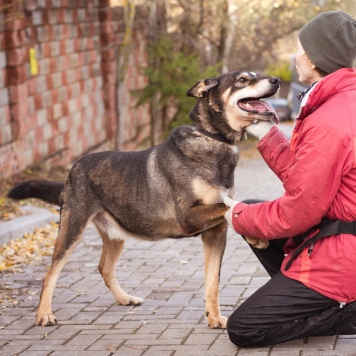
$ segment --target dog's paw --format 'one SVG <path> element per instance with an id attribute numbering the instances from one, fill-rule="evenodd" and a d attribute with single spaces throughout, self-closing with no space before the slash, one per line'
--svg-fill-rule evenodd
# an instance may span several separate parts
<path id="1" fill-rule="evenodd" d="M 143 299 L 139 297 L 130 296 L 130 305 L 138 306 L 142 304 L 143 303 Z"/>
<path id="2" fill-rule="evenodd" d="M 142 298 L 129 295 L 125 295 L 125 296 L 117 300 L 120 305 L 129 305 L 138 306 L 142 304 L 143 303 L 143 299 Z"/>
<path id="3" fill-rule="evenodd" d="M 245 237 L 247 243 L 251 245 L 253 247 L 259 249 L 264 249 L 268 248 L 269 244 L 269 242 L 268 240 L 260 239 L 249 237 Z"/>
<path id="4" fill-rule="evenodd" d="M 221 315 L 217 317 L 210 317 L 210 315 L 208 315 L 207 318 L 208 324 L 210 328 L 215 329 L 226 329 L 227 322 L 227 318 Z"/>
<path id="5" fill-rule="evenodd" d="M 37 313 L 35 320 L 35 325 L 40 326 L 48 326 L 55 325 L 57 324 L 57 320 L 55 316 L 52 314 L 44 315 L 46 314 L 41 314 Z"/>

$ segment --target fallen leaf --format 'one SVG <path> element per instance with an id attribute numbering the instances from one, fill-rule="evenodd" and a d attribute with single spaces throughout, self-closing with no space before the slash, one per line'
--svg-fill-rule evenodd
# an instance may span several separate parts
<path id="1" fill-rule="evenodd" d="M 20 272 L 22 265 L 37 264 L 42 260 L 44 256 L 52 256 L 54 243 L 58 230 L 58 224 L 49 224 L 44 227 L 36 230 L 32 233 L 25 233 L 22 238 L 10 241 L 6 244 L 0 247 L 0 271 Z"/>
<path id="2" fill-rule="evenodd" d="M 110 352 L 111 353 L 115 353 L 117 350 L 117 348 L 111 345 L 107 345 L 106 348 L 106 350 Z"/>

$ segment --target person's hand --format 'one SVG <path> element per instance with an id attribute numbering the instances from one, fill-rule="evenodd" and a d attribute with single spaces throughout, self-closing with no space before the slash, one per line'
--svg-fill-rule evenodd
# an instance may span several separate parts
<path id="1" fill-rule="evenodd" d="M 246 127 L 246 131 L 260 140 L 265 136 L 266 136 L 271 129 L 273 127 L 278 124 L 279 120 L 279 119 L 274 109 L 271 107 L 270 111 L 274 112 L 274 116 L 272 119 L 268 121 L 260 120 L 256 120 L 250 125 Z"/>
<path id="2" fill-rule="evenodd" d="M 246 131 L 251 135 L 259 139 L 260 140 L 265 136 L 266 136 L 273 126 L 275 126 L 273 122 L 272 124 L 272 121 L 258 121 L 257 123 L 253 123 L 250 125 L 246 127 Z"/>
<path id="3" fill-rule="evenodd" d="M 231 228 L 236 232 L 236 230 L 234 229 L 232 221 L 233 217 L 237 217 L 238 215 L 239 214 L 234 214 L 233 211 L 235 207 L 239 202 L 240 201 L 235 201 L 228 197 L 224 197 L 223 201 L 225 205 L 226 205 L 230 208 L 224 215 L 224 216 L 228 223 Z M 259 239 L 245 236 L 244 239 L 245 237 L 246 242 L 252 246 L 253 247 L 259 249 L 264 249 L 268 248 L 269 244 L 269 240 Z"/>
<path id="4" fill-rule="evenodd" d="M 225 212 L 224 216 L 228 223 L 231 228 L 234 229 L 232 221 L 233 216 L 233 212 L 234 208 L 239 202 L 240 201 L 235 201 L 228 197 L 224 197 L 223 201 L 225 205 L 226 205 L 230 208 L 229 210 Z"/>

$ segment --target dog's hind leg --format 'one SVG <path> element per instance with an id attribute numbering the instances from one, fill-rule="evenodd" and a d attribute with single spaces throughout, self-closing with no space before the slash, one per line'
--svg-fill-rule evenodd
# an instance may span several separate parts
<path id="1" fill-rule="evenodd" d="M 57 280 L 70 255 L 79 242 L 86 225 L 87 220 L 81 222 L 76 220 L 65 210 L 63 210 L 61 216 L 61 221 L 57 239 L 55 240 L 54 251 L 50 268 L 43 281 L 42 289 L 39 306 L 37 312 L 35 321 L 36 325 L 46 326 L 56 324 L 57 321 L 52 312 L 51 302 Z"/>
<path id="2" fill-rule="evenodd" d="M 220 272 L 223 255 L 225 250 L 226 242 L 227 225 L 225 222 L 202 233 L 202 239 L 204 247 L 205 261 L 204 260 L 205 266 L 205 312 L 208 323 L 211 328 L 226 328 L 227 318 L 221 315 L 219 301 L 219 288 Z"/>
<path id="3" fill-rule="evenodd" d="M 117 302 L 122 305 L 140 305 L 143 303 L 143 299 L 138 297 L 132 296 L 126 293 L 119 284 L 116 278 L 115 273 L 116 264 L 119 259 L 125 244 L 125 240 L 114 238 L 110 238 L 110 235 L 108 233 L 108 229 L 102 224 L 103 220 L 99 217 L 94 219 L 94 221 L 101 236 L 103 241 L 103 249 L 100 261 L 98 267 L 101 274 L 107 287 L 109 288 Z"/>

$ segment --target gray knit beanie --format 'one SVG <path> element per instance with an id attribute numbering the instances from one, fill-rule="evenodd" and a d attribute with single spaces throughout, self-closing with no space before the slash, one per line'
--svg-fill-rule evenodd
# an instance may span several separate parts
<path id="1" fill-rule="evenodd" d="M 341 11 L 331 11 L 322 13 L 306 24 L 301 30 L 299 34 L 299 39 L 305 52 L 314 65 L 325 72 L 329 74 L 341 68 L 354 68 L 356 65 L 356 21 L 349 15 Z"/>

